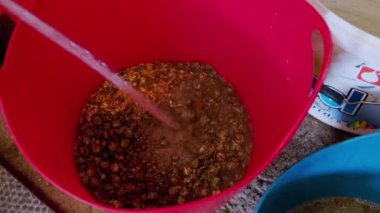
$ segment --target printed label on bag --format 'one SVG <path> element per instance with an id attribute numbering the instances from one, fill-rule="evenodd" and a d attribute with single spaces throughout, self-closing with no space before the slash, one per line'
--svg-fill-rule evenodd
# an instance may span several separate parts
<path id="1" fill-rule="evenodd" d="M 380 87 L 380 70 L 376 70 L 371 68 L 367 66 L 362 66 L 358 75 L 357 78 L 360 80 L 373 85 L 378 86 Z"/>

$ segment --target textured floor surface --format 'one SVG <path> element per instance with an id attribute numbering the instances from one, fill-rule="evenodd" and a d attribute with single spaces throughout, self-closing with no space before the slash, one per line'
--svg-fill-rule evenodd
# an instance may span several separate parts
<path id="1" fill-rule="evenodd" d="M 39 199 L 33 194 L 22 184 L 16 179 L 7 171 L 6 171 L 4 167 L 0 166 L 0 213 L 15 213 L 22 212 L 39 213 L 43 213 L 54 212 L 50 208 Z"/>

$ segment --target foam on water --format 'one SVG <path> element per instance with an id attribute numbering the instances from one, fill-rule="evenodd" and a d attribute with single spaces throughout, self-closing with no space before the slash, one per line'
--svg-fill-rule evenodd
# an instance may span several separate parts
<path id="1" fill-rule="evenodd" d="M 176 129 L 177 125 L 169 116 L 150 101 L 144 97 L 124 80 L 112 72 L 108 66 L 103 62 L 95 58 L 90 52 L 73 41 L 28 11 L 18 4 L 11 0 L 0 0 L 0 5 L 4 7 L 8 11 L 18 18 L 23 22 L 43 35 L 58 45 L 81 61 L 97 72 L 107 80 L 129 95 L 133 100 L 167 126 Z"/>

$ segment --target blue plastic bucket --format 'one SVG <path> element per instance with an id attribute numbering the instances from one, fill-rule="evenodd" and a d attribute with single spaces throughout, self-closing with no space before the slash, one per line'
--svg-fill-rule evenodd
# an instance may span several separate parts
<path id="1" fill-rule="evenodd" d="M 311 155 L 298 163 L 287 171 L 272 184 L 261 199 L 256 207 L 255 212 L 260 213 L 274 213 L 285 212 L 307 201 L 328 197 L 349 197 L 362 199 L 371 202 L 380 204 L 380 133 L 374 133 L 369 135 L 358 137 L 330 147 Z"/>

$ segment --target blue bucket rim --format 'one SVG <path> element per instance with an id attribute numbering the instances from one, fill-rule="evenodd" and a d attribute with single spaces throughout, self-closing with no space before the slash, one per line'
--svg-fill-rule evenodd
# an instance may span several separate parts
<path id="1" fill-rule="evenodd" d="M 297 162 L 288 169 L 273 181 L 272 183 L 267 189 L 257 204 L 253 212 L 256 213 L 261 209 L 262 205 L 266 199 L 267 197 L 273 190 L 282 180 L 286 178 L 287 174 L 293 172 L 291 171 L 295 170 L 304 163 L 308 161 L 313 158 L 318 158 L 319 155 L 322 155 L 327 152 L 331 152 L 337 149 L 339 149 L 358 143 L 364 143 L 362 142 L 368 139 L 376 138 L 380 138 L 380 133 L 379 132 L 361 136 L 355 137 L 336 144 L 331 145 L 325 148 L 311 154 L 307 156 L 303 159 Z"/>

